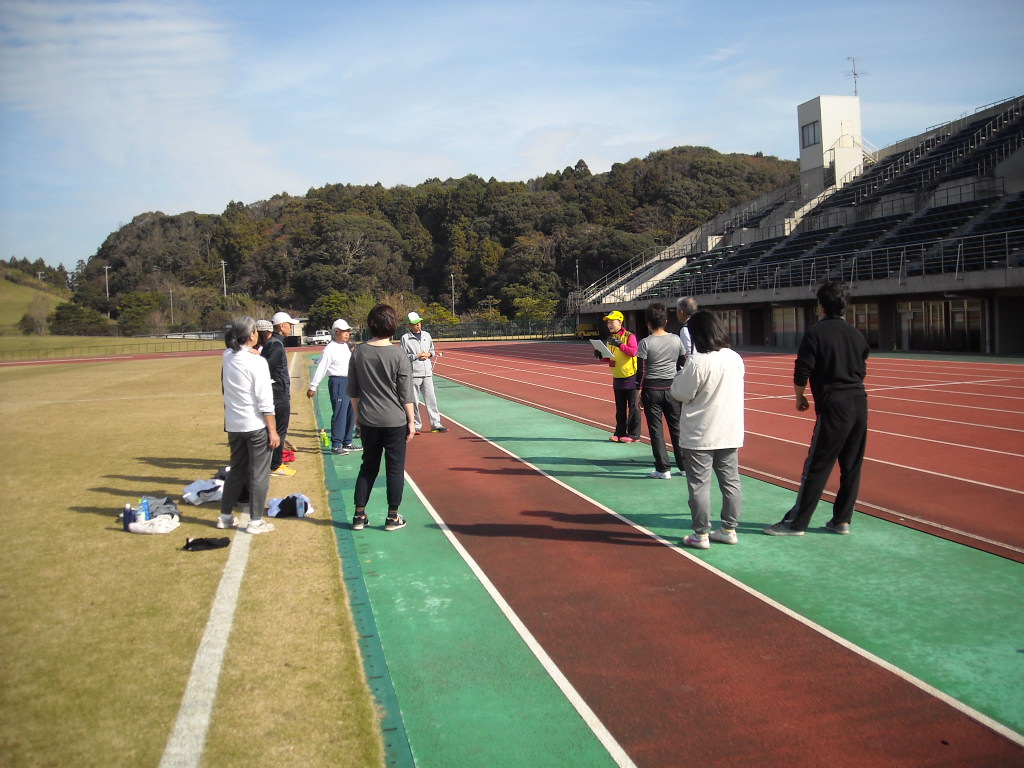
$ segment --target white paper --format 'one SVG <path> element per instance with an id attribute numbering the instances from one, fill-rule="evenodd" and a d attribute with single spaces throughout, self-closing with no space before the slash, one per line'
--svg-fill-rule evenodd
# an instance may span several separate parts
<path id="1" fill-rule="evenodd" d="M 600 353 L 603 358 L 612 359 L 614 356 L 610 349 L 600 340 L 596 339 L 591 339 L 590 342 L 596 350 Z"/>

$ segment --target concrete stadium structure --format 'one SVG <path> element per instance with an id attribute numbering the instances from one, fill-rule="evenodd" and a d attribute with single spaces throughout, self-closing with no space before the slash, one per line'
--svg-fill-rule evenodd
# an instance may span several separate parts
<path id="1" fill-rule="evenodd" d="M 865 333 L 873 349 L 966 352 L 1012 355 L 1024 354 L 1024 96 L 990 105 L 880 150 L 869 146 L 862 134 L 858 96 L 820 96 L 797 107 L 801 181 L 743 203 L 709 221 L 666 248 L 639 257 L 570 297 L 570 306 L 588 323 L 617 308 L 627 314 L 630 328 L 642 329 L 642 310 L 653 301 L 671 302 L 689 295 L 724 318 L 737 345 L 794 349 L 802 333 L 815 320 L 815 290 L 826 279 L 844 279 L 851 287 L 850 321 Z"/>

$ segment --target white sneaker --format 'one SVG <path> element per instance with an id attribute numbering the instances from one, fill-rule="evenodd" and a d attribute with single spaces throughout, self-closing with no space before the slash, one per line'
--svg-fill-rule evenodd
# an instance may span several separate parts
<path id="1" fill-rule="evenodd" d="M 738 537 L 735 529 L 729 529 L 724 527 L 711 533 L 709 537 L 711 541 L 720 543 L 731 544 L 738 544 Z"/>
<path id="2" fill-rule="evenodd" d="M 273 531 L 275 526 L 272 524 L 267 522 L 261 518 L 262 519 L 251 521 L 245 529 L 249 534 L 260 534 Z"/>
<path id="3" fill-rule="evenodd" d="M 650 477 L 654 479 L 672 479 L 671 470 L 667 470 L 662 472 L 655 470 L 651 472 Z"/>
<path id="4" fill-rule="evenodd" d="M 694 533 L 687 536 L 682 541 L 683 545 L 692 548 L 705 550 L 710 548 L 710 546 L 708 534 L 698 534 Z"/>
<path id="5" fill-rule="evenodd" d="M 239 522 L 237 518 L 232 515 L 219 515 L 216 525 L 216 529 L 226 529 L 234 527 L 237 527 Z"/>

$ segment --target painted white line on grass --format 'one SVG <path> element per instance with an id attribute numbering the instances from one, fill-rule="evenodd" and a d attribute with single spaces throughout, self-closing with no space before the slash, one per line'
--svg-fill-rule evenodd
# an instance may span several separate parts
<path id="1" fill-rule="evenodd" d="M 242 533 L 235 533 L 228 560 L 218 588 L 207 624 L 197 652 L 175 724 L 160 763 L 160 768 L 198 768 L 202 757 L 221 671 L 240 590 L 247 563 L 252 536 Z M 288 367 L 290 376 L 298 355 L 294 353 Z"/>
<path id="2" fill-rule="evenodd" d="M 704 568 L 740 590 L 765 603 L 841 646 L 873 663 L 1017 744 L 1024 746 L 1024 735 L 1010 728 L 861 647 L 749 586 L 687 551 L 595 500 L 471 429 L 448 417 L 449 421 L 458 425 L 470 433 L 597 508 L 616 518 L 638 531 L 669 548 L 676 554 Z M 451 536 L 445 527 L 446 535 Z"/>
<path id="3" fill-rule="evenodd" d="M 215 597 L 212 609 L 198 650 L 175 723 L 160 763 L 160 768 L 196 768 L 200 765 L 227 644 L 250 549 L 251 535 L 237 532 L 230 547 L 231 551 Z"/>
<path id="4" fill-rule="evenodd" d="M 620 768 L 636 768 L 634 763 L 536 639 L 469 553 L 458 540 L 407 472 L 404 478 L 450 542 L 476 576 L 482 585 L 540 663 Z M 472 435 L 476 433 L 467 429 Z M 464 425 L 458 425 L 466 430 Z"/>

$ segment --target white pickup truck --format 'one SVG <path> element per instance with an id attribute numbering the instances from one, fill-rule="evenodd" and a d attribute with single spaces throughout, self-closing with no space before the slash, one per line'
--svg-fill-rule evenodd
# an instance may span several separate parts
<path id="1" fill-rule="evenodd" d="M 309 336 L 304 339 L 305 344 L 310 345 L 327 345 L 332 339 L 331 333 L 326 330 L 318 330 L 311 336 Z"/>

